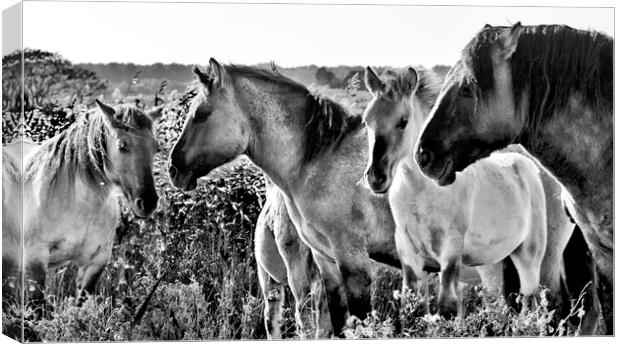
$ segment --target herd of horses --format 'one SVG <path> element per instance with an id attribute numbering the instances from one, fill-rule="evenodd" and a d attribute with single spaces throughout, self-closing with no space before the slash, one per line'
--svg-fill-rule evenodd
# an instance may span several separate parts
<path id="1" fill-rule="evenodd" d="M 466 46 L 460 59 L 441 83 L 430 70 L 419 68 L 385 72 L 379 76 L 368 66 L 364 81 L 372 98 L 362 116 L 351 114 L 338 103 L 309 91 L 306 87 L 276 72 L 238 65 L 222 65 L 212 58 L 207 70 L 193 68 L 201 86 L 187 114 L 185 125 L 170 155 L 169 176 L 174 186 L 186 191 L 195 189 L 199 178 L 244 154 L 264 172 L 267 181 L 265 204 L 256 225 L 255 244 L 258 276 L 265 300 L 265 323 L 269 338 L 279 338 L 285 284 L 293 291 L 297 329 L 301 335 L 340 336 L 350 315 L 363 319 L 371 310 L 372 261 L 400 268 L 403 276 L 402 289 L 428 292 L 427 272 L 439 272 L 438 313 L 449 318 L 461 313 L 459 283 L 462 269 L 474 267 L 486 288 L 502 293 L 515 307 L 537 307 L 541 286 L 549 290 L 547 307 L 581 334 L 613 334 L 613 39 L 603 34 L 556 25 L 524 26 L 518 23 L 511 27 L 485 26 Z M 62 133 L 40 145 L 20 142 L 3 147 L 3 281 L 25 273 L 25 280 L 37 285 L 38 294 L 27 297 L 42 300 L 46 269 L 71 261 L 78 265 L 78 303 L 91 291 L 110 256 L 114 233 L 119 220 L 118 193 L 123 193 L 137 217 L 148 217 L 157 206 L 158 198 L 152 175 L 152 162 L 157 149 L 153 126 L 162 113 L 160 107 L 146 113 L 127 104 L 111 107 L 97 101 L 98 110 L 85 116 Z M 570 318 L 577 299 L 585 315 Z M 515 293 L 523 295 L 520 305 L 513 304 Z"/>

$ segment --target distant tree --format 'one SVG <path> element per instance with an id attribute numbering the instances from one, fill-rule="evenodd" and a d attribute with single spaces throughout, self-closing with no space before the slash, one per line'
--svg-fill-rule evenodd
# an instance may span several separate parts
<path id="1" fill-rule="evenodd" d="M 446 78 L 445 77 L 451 68 L 450 66 L 442 65 L 435 65 L 432 69 L 442 80 Z"/>
<path id="2" fill-rule="evenodd" d="M 106 82 L 101 80 L 95 72 L 76 66 L 58 54 L 35 49 L 25 49 L 23 53 L 24 81 L 24 109 L 30 109 L 40 107 L 50 107 L 63 106 L 75 102 L 84 103 L 87 97 L 92 97 L 98 92 L 106 90 Z M 2 57 L 3 79 L 2 89 L 3 93 L 2 99 L 4 111 L 18 112 L 21 107 L 21 83 L 22 51 L 17 51 Z"/>

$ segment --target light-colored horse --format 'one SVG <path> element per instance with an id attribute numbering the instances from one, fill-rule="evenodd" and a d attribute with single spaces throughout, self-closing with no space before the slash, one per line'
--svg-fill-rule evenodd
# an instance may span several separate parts
<path id="1" fill-rule="evenodd" d="M 303 339 L 307 338 L 313 330 L 320 331 L 328 331 L 331 326 L 324 292 L 323 283 L 319 270 L 314 262 L 310 248 L 301 241 L 293 224 L 288 215 L 282 194 L 278 188 L 267 179 L 266 184 L 266 200 L 257 222 L 255 236 L 255 253 L 257 264 L 259 280 L 265 302 L 264 316 L 268 339 L 281 339 L 282 304 L 284 300 L 284 286 L 289 285 L 295 301 L 295 316 L 298 336 Z"/>
<path id="2" fill-rule="evenodd" d="M 421 174 L 413 159 L 413 148 L 422 124 L 438 93 L 438 83 L 432 81 L 430 72 L 423 72 L 421 80 L 414 68 L 402 73 L 389 72 L 383 80 L 367 67 L 365 81 L 373 97 L 364 114 L 364 121 L 368 129 L 369 157 L 366 175 L 369 187 L 378 194 L 389 191 L 389 198 L 396 225 L 396 243 L 403 267 L 403 287 L 413 287 L 416 281 L 422 277 L 423 260 L 432 260 L 440 264 L 439 314 L 446 316 L 455 316 L 459 308 L 457 289 L 461 265 L 478 266 L 484 269 L 510 256 L 519 274 L 520 292 L 528 298 L 539 294 L 540 270 L 547 240 L 544 190 L 535 165 L 531 160 L 516 153 L 497 154 L 474 165 L 453 186 L 442 188 Z"/>
<path id="3" fill-rule="evenodd" d="M 452 183 L 458 173 L 474 162 L 511 143 L 520 143 L 559 179 L 575 200 L 568 205 L 575 220 L 583 230 L 601 272 L 601 299 L 608 332 L 613 332 L 613 120 L 613 70 L 614 38 L 598 32 L 578 30 L 562 25 L 522 26 L 518 23 L 510 27 L 494 27 L 487 25 L 465 46 L 460 61 L 448 72 L 447 80 L 420 136 L 416 153 L 416 159 L 423 172 L 443 185 Z"/>
<path id="4" fill-rule="evenodd" d="M 365 138 L 357 133 L 363 128 L 360 118 L 348 116 L 344 109 L 333 101 L 313 95 L 302 85 L 276 73 L 248 67 L 229 65 L 224 67 L 211 58 L 209 72 L 196 71 L 203 88 L 193 101 L 182 133 L 171 154 L 170 176 L 174 185 L 187 190 L 195 188 L 197 178 L 242 154 L 246 154 L 282 191 L 288 213 L 295 226 L 302 241 L 309 246 L 324 279 L 333 331 L 339 336 L 349 314 L 364 318 L 370 310 L 371 259 L 395 266 L 400 267 L 393 236 L 394 226 L 387 199 L 374 196 L 361 182 L 367 153 Z"/>
<path id="5" fill-rule="evenodd" d="M 92 294 L 96 282 L 111 254 L 113 240 L 120 215 L 117 195 L 119 191 L 126 197 L 134 214 L 139 217 L 147 217 L 155 210 L 158 200 L 152 174 L 152 160 L 158 146 L 153 134 L 153 121 L 161 115 L 161 107 L 145 113 L 133 106 L 120 106 L 113 108 L 97 101 L 98 111 L 83 116 L 63 132 L 39 145 L 26 143 L 3 147 L 3 266 L 16 267 L 3 272 L 3 278 L 12 276 L 19 278 L 22 258 L 18 249 L 23 235 L 23 265 L 30 298 L 37 304 L 43 300 L 46 270 L 72 261 L 78 268 L 76 282 L 79 304 L 87 292 Z M 20 208 L 23 209 L 23 223 L 18 221 Z M 21 203 L 19 197 L 12 197 L 21 194 Z M 23 174 L 21 168 L 23 155 Z"/>
<path id="6" fill-rule="evenodd" d="M 559 182 L 521 147 L 514 145 L 472 166 L 454 186 L 442 188 L 423 176 L 413 159 L 414 143 L 438 93 L 439 84 L 430 71 L 423 69 L 411 69 L 399 73 L 387 71 L 381 79 L 368 67 L 364 79 L 373 97 L 366 110 L 364 118 L 369 130 L 369 140 L 372 150 L 367 171 L 369 185 L 378 192 L 385 192 L 389 187 L 389 196 L 396 224 L 396 235 L 403 239 L 397 241 L 405 254 L 428 254 L 441 261 L 460 260 L 460 256 L 477 264 L 496 263 L 496 259 L 510 255 L 514 259 L 540 263 L 540 284 L 549 289 L 549 305 L 560 317 L 567 301 L 562 289 L 564 271 L 563 252 L 571 239 L 576 246 L 579 238 L 571 238 L 575 226 L 566 214 L 561 196 L 566 194 Z M 594 296 L 582 322 L 581 333 L 595 333 L 599 315 L 598 300 Z M 446 237 L 452 232 L 463 243 L 462 252 L 445 252 Z M 517 263 L 521 289 L 524 285 L 537 286 L 536 275 L 529 274 Z M 591 262 L 587 249 L 584 245 L 574 247 L 572 254 Z M 441 289 L 446 288 L 449 283 L 444 283 L 443 278 L 451 279 L 450 275 L 442 273 Z M 541 211 L 546 214 L 546 224 L 541 223 Z M 535 192 L 541 182 L 544 193 Z M 574 282 L 583 290 L 587 283 Z M 489 255 L 496 255 L 495 259 L 485 260 Z M 596 295 L 595 289 L 590 285 L 589 291 Z M 573 283 L 573 274 L 569 272 L 570 282 Z M 546 235 L 532 231 L 544 231 Z M 486 271 L 487 267 L 478 265 Z M 528 205 L 532 200 L 537 203 Z M 539 256 L 542 249 L 544 256 Z M 527 220 L 533 217 L 538 220 Z"/>

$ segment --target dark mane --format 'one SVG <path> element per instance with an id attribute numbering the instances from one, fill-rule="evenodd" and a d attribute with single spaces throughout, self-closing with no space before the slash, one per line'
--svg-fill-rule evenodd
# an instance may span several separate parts
<path id="1" fill-rule="evenodd" d="M 111 130 L 107 121 L 100 112 L 96 111 L 80 116 L 77 121 L 64 131 L 56 136 L 43 143 L 41 147 L 35 154 L 25 168 L 24 181 L 33 180 L 41 170 L 47 171 L 44 176 L 44 185 L 48 190 L 47 194 L 58 186 L 62 172 L 66 171 L 66 181 L 69 188 L 73 187 L 75 178 L 79 177 L 92 189 L 100 195 L 105 195 L 109 190 L 111 183 L 105 172 L 105 167 L 109 162 L 106 149 L 106 143 L 111 134 Z M 134 106 L 126 105 L 115 106 L 117 117 L 126 127 L 139 129 L 151 125 L 151 120 L 140 110 Z"/>
<path id="2" fill-rule="evenodd" d="M 234 78 L 238 76 L 257 79 L 269 83 L 274 83 L 281 87 L 287 88 L 291 92 L 297 93 L 306 98 L 306 102 L 303 113 L 305 126 L 305 148 L 304 161 L 309 162 L 328 149 L 336 148 L 349 133 L 357 131 L 362 128 L 362 120 L 360 116 L 350 115 L 344 107 L 329 98 L 313 93 L 303 85 L 279 73 L 272 63 L 272 70 L 266 70 L 252 67 L 236 65 L 226 65 L 226 72 Z"/>
<path id="3" fill-rule="evenodd" d="M 437 75 L 433 71 L 417 65 L 416 70 L 418 74 L 418 79 L 416 92 L 416 96 L 422 103 L 422 104 L 430 109 L 434 104 L 440 91 L 442 84 Z M 409 96 L 413 90 L 411 88 L 411 84 L 409 81 L 409 75 L 407 71 L 400 72 L 387 69 L 381 74 L 381 79 L 387 87 L 386 88 L 382 95 L 392 99 L 395 99 Z"/>
<path id="4" fill-rule="evenodd" d="M 529 90 L 530 121 L 535 127 L 545 113 L 551 113 L 566 106 L 572 93 L 577 91 L 583 93 L 585 102 L 597 109 L 611 109 L 613 102 L 613 39 L 606 35 L 598 32 L 578 30 L 562 25 L 521 26 L 517 48 L 511 59 L 513 83 L 515 98 L 519 100 L 524 91 Z M 477 86 L 482 95 L 493 88 L 493 74 L 491 56 L 491 49 L 501 34 L 508 27 L 487 27 L 477 34 L 464 50 L 464 61 L 471 70 Z"/>
<path id="5" fill-rule="evenodd" d="M 304 158 L 306 162 L 310 161 L 324 151 L 330 148 L 336 148 L 348 134 L 359 131 L 362 127 L 362 117 L 358 116 L 350 115 L 341 105 L 330 99 L 319 95 L 308 94 L 305 114 L 307 123 L 305 128 L 306 144 L 306 152 Z"/>

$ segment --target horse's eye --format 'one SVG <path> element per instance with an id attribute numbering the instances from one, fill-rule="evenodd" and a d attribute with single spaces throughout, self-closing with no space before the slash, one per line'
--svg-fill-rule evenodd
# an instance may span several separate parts
<path id="1" fill-rule="evenodd" d="M 405 129 L 408 123 L 408 120 L 405 118 L 401 118 L 401 119 L 398 124 L 397 127 L 397 128 L 403 130 L 401 129 Z"/>
<path id="2" fill-rule="evenodd" d="M 129 150 L 129 149 L 126 143 L 122 142 L 121 141 L 118 145 L 118 148 L 120 152 L 128 152 Z"/>

